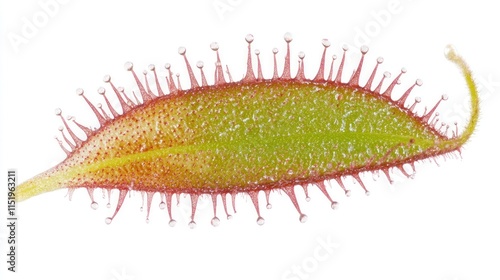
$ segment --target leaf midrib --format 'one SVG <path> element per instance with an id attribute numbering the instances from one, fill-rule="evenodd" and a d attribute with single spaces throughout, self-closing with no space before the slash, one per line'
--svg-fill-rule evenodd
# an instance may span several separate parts
<path id="1" fill-rule="evenodd" d="M 87 172 L 104 168 L 123 166 L 131 162 L 138 161 L 148 161 L 155 158 L 165 157 L 171 154 L 187 154 L 199 151 L 206 151 L 215 150 L 222 147 L 227 150 L 240 150 L 241 147 L 250 146 L 272 147 L 280 144 L 298 141 L 305 142 L 317 142 L 327 139 L 363 139 L 363 141 L 379 141 L 395 143 L 408 143 L 410 139 L 414 139 L 414 144 L 430 145 L 435 141 L 421 138 L 417 138 L 407 135 L 401 135 L 377 133 L 341 132 L 329 132 L 327 133 L 312 133 L 296 134 L 289 136 L 269 137 L 265 138 L 253 137 L 224 142 L 176 146 L 146 151 L 113 158 L 104 160 L 90 164 L 86 164 L 82 169 Z"/>

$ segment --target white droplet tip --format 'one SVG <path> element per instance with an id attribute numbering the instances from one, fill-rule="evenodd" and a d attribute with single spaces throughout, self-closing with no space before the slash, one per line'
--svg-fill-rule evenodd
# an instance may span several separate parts
<path id="1" fill-rule="evenodd" d="M 321 41 L 323 46 L 326 48 L 330 47 L 331 46 L 331 42 L 327 39 L 322 39 L 322 41 Z"/>
<path id="2" fill-rule="evenodd" d="M 109 225 L 112 221 L 112 218 L 108 217 L 106 218 L 105 219 L 105 223 Z"/>
<path id="3" fill-rule="evenodd" d="M 420 79 L 417 79 L 415 83 L 417 86 L 421 86 L 423 83 L 424 82 Z"/>
<path id="4" fill-rule="evenodd" d="M 94 201 L 94 202 L 91 203 L 91 207 L 93 210 L 97 210 L 98 208 L 98 203 Z"/>
<path id="5" fill-rule="evenodd" d="M 169 224 L 170 227 L 174 227 L 176 224 L 177 223 L 176 220 L 172 219 L 173 220 L 170 220 L 168 224 Z"/>
<path id="6" fill-rule="evenodd" d="M 288 32 L 287 31 L 284 35 L 284 40 L 288 43 L 290 43 L 293 39 L 292 34 Z"/>
<path id="7" fill-rule="evenodd" d="M 311 200 L 311 198 L 309 197 L 307 197 L 305 198 L 306 202 L 312 201 Z"/>
<path id="8" fill-rule="evenodd" d="M 260 50 L 259 49 L 255 49 L 254 53 L 256 54 L 254 55 L 258 55 L 256 56 L 260 55 Z"/>
<path id="9" fill-rule="evenodd" d="M 112 80 L 111 79 L 110 75 L 106 75 L 103 77 L 103 81 L 107 83 L 108 83 Z"/>
<path id="10" fill-rule="evenodd" d="M 277 54 L 279 51 L 277 48 L 273 48 L 272 50 L 273 54 Z"/>
<path id="11" fill-rule="evenodd" d="M 133 63 L 131 62 L 126 62 L 124 65 L 124 66 L 127 71 L 131 71 L 133 68 Z"/>
<path id="12" fill-rule="evenodd" d="M 261 226 L 264 225 L 265 221 L 264 218 L 260 217 L 258 217 L 257 222 L 257 224 Z"/>
<path id="13" fill-rule="evenodd" d="M 402 69 L 401 67 L 401 73 L 406 73 L 407 71 L 407 69 L 403 67 Z"/>
<path id="14" fill-rule="evenodd" d="M 444 94 L 442 96 L 442 100 L 447 100 L 448 99 L 448 95 Z"/>
<path id="15" fill-rule="evenodd" d="M 383 57 L 378 57 L 377 60 L 378 65 L 379 64 L 383 63 L 384 59 Z"/>
<path id="16" fill-rule="evenodd" d="M 213 42 L 210 44 L 210 48 L 214 51 L 217 51 L 219 48 L 219 46 L 217 42 Z"/>
<path id="17" fill-rule="evenodd" d="M 300 59 L 304 59 L 305 55 L 306 54 L 302 51 L 301 50 L 298 54 L 298 56 Z"/>
<path id="18" fill-rule="evenodd" d="M 76 90 L 76 94 L 80 96 L 82 96 L 84 94 L 84 90 L 81 88 L 77 88 Z"/>
<path id="19" fill-rule="evenodd" d="M 334 201 L 331 203 L 331 208 L 333 209 L 337 209 L 338 205 L 338 202 Z"/>
<path id="20" fill-rule="evenodd" d="M 97 91 L 99 93 L 97 94 L 104 95 L 106 91 L 105 88 L 101 87 L 99 87 Z"/>
<path id="21" fill-rule="evenodd" d="M 267 209 L 272 209 L 272 206 L 269 202 L 266 206 Z"/>
<path id="22" fill-rule="evenodd" d="M 62 110 L 60 108 L 56 108 L 55 110 L 55 114 L 59 116 L 60 115 L 62 114 Z"/>
<path id="23" fill-rule="evenodd" d="M 196 227 L 196 223 L 193 221 L 191 221 L 191 223 L 190 221 L 188 225 L 190 229 L 194 229 Z"/>
<path id="24" fill-rule="evenodd" d="M 180 55 L 184 55 L 186 52 L 186 48 L 181 46 L 181 47 L 178 48 L 178 52 Z"/>
<path id="25" fill-rule="evenodd" d="M 169 70 L 171 68 L 171 64 L 167 63 L 164 65 L 165 69 Z"/>
<path id="26" fill-rule="evenodd" d="M 154 71 L 155 69 L 155 65 L 154 64 L 150 64 L 149 63 L 148 68 L 150 71 Z"/>
<path id="27" fill-rule="evenodd" d="M 159 208 L 163 210 L 164 208 L 165 210 L 166 206 L 165 202 L 161 202 L 159 205 Z"/>
<path id="28" fill-rule="evenodd" d="M 390 78 L 391 77 L 391 73 L 387 71 L 386 70 L 383 74 L 385 78 Z"/>
<path id="29" fill-rule="evenodd" d="M 246 42 L 251 43 L 253 42 L 254 38 L 255 37 L 251 34 L 247 34 L 245 37 Z"/>
<path id="30" fill-rule="evenodd" d="M 346 51 L 349 49 L 348 45 L 344 44 L 342 47 L 343 50 Z"/>
<path id="31" fill-rule="evenodd" d="M 197 67 L 201 69 L 202 67 L 203 69 L 204 63 L 202 61 L 198 61 L 196 64 Z"/>
<path id="32" fill-rule="evenodd" d="M 304 214 L 301 214 L 299 218 L 299 219 L 301 223 L 305 223 L 308 219 L 308 216 Z"/>
<path id="33" fill-rule="evenodd" d="M 215 217 L 213 219 L 212 217 L 211 224 L 211 225 L 215 227 L 219 225 L 220 223 L 220 222 L 219 218 Z"/>
<path id="34" fill-rule="evenodd" d="M 366 54 L 369 50 L 368 46 L 364 45 L 360 47 L 360 50 L 362 54 Z"/>

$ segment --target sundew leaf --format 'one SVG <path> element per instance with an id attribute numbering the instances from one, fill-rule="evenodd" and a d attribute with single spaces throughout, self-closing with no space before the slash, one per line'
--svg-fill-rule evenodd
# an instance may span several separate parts
<path id="1" fill-rule="evenodd" d="M 457 126 L 438 126 L 435 113 L 440 102 L 446 100 L 446 96 L 422 115 L 417 115 L 418 98 L 413 102 L 408 98 L 414 87 L 422 85 L 419 80 L 398 98 L 393 100 L 392 91 L 403 72 L 383 88 L 385 75 L 379 83 L 374 80 L 381 61 L 379 60 L 368 81 L 361 87 L 359 79 L 368 47 L 361 47 L 362 59 L 348 82 L 341 79 L 346 49 L 335 76 L 331 70 L 326 78 L 324 53 L 317 76 L 308 80 L 304 75 L 303 56 L 297 73 L 293 78 L 290 72 L 290 35 L 286 34 L 287 51 L 284 69 L 279 77 L 276 62 L 272 79 L 264 79 L 259 62 L 256 74 L 252 65 L 251 52 L 252 35 L 247 36 L 248 47 L 247 72 L 241 81 L 234 82 L 228 72 L 225 76 L 218 54 L 218 44 L 210 45 L 217 54 L 214 85 L 208 85 L 202 65 L 198 64 L 202 77 L 198 82 L 187 59 L 185 47 L 178 50 L 185 59 L 191 84 L 191 89 L 181 90 L 168 66 L 167 91 L 162 89 L 154 66 L 149 66 L 155 80 L 155 87 L 137 77 L 131 62 L 126 64 L 126 69 L 131 72 L 139 90 L 139 97 L 115 87 L 108 75 L 104 79 L 110 86 L 121 107 L 112 108 L 103 88 L 98 91 L 104 96 L 108 111 L 93 105 L 79 88 L 78 93 L 90 107 L 100 124 L 100 128 L 92 130 L 74 121 L 65 121 L 60 110 L 55 113 L 60 116 L 65 128 L 59 143 L 68 156 L 63 162 L 18 186 L 16 194 L 17 202 L 42 193 L 63 188 L 69 189 L 86 188 L 89 192 L 94 210 L 98 206 L 93 197 L 93 192 L 96 188 L 120 190 L 118 205 L 113 215 L 105 220 L 109 224 L 118 212 L 128 192 L 133 190 L 146 193 L 148 198 L 148 215 L 153 195 L 159 192 L 171 218 L 170 225 L 176 224 L 170 212 L 172 195 L 189 194 L 192 202 L 191 226 L 195 225 L 194 216 L 199 195 L 210 195 L 214 204 L 213 226 L 220 222 L 215 212 L 217 196 L 222 196 L 227 216 L 226 195 L 231 194 L 233 205 L 235 194 L 248 193 L 257 210 L 259 224 L 265 223 L 259 212 L 258 192 L 264 191 L 268 201 L 270 190 L 283 190 L 290 198 L 300 215 L 300 222 L 308 219 L 301 211 L 294 192 L 294 185 L 317 185 L 335 207 L 336 203 L 325 188 L 324 181 L 334 179 L 347 192 L 341 179 L 351 175 L 369 193 L 358 175 L 362 172 L 384 172 L 390 178 L 390 169 L 396 168 L 409 177 L 413 176 L 403 166 L 408 165 L 414 170 L 415 161 L 458 152 L 474 131 L 479 114 L 478 95 L 470 70 L 462 58 L 449 46 L 446 57 L 460 68 L 467 84 L 471 98 L 471 114 L 469 122 L 460 135 Z M 81 139 L 73 132 L 74 126 L 86 133 L 86 139 Z M 325 53 L 330 43 L 324 40 Z"/>

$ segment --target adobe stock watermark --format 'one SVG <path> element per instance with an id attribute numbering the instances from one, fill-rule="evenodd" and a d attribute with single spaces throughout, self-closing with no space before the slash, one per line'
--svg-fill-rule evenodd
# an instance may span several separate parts
<path id="1" fill-rule="evenodd" d="M 112 269 L 111 272 L 112 277 L 108 280 L 135 280 L 135 277 L 126 270 L 125 266 L 122 266 L 120 271 L 115 270 L 117 269 Z"/>
<path id="2" fill-rule="evenodd" d="M 233 12 L 238 6 L 240 6 L 243 1 L 244 0 L 213 0 L 212 5 L 220 20 L 223 21 L 225 18 L 225 14 Z"/>
<path id="3" fill-rule="evenodd" d="M 31 16 L 24 16 L 20 18 L 21 24 L 21 29 L 15 32 L 10 32 L 7 34 L 7 38 L 13 49 L 15 53 L 19 52 L 21 46 L 28 44 L 30 40 L 36 37 L 39 33 L 41 29 L 47 26 L 51 18 L 56 17 L 60 10 L 61 6 L 67 4 L 70 0 L 41 0 L 37 2 L 39 9 L 34 12 Z"/>
<path id="4" fill-rule="evenodd" d="M 284 280 L 297 280 L 308 279 L 310 276 L 312 274 L 318 270 L 321 264 L 333 256 L 336 249 L 340 247 L 340 244 L 334 240 L 329 234 L 325 237 L 317 237 L 316 240 L 317 244 L 309 256 L 305 257 L 300 263 L 293 265 L 287 270 L 283 273 L 281 279 Z"/>
<path id="5" fill-rule="evenodd" d="M 492 96 L 497 95 L 500 91 L 500 80 L 495 79 L 491 73 L 486 77 L 482 75 L 476 75 L 475 80 L 480 100 L 483 103 L 490 99 Z M 469 118 L 470 114 L 470 102 L 467 98 L 462 101 L 464 102 L 453 104 L 453 107 L 448 109 L 442 114 L 445 119 L 457 119 L 460 121 L 464 121 Z"/>
<path id="6" fill-rule="evenodd" d="M 378 10 L 374 10 L 370 12 L 371 20 L 365 23 L 365 24 L 362 28 L 358 27 L 354 27 L 355 34 L 353 39 L 354 41 L 354 46 L 358 49 L 364 45 L 369 45 L 372 39 L 380 35 L 382 29 L 389 26 L 394 16 L 401 13 L 403 11 L 403 7 L 401 1 L 397 0 L 391 0 L 387 2 L 386 7 Z"/>

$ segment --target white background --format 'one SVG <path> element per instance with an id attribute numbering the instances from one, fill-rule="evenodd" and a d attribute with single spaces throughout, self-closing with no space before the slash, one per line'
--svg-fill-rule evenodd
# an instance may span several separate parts
<path id="1" fill-rule="evenodd" d="M 439 109 L 449 122 L 458 121 L 461 128 L 467 120 L 467 92 L 460 74 L 443 56 L 443 47 L 450 42 L 467 59 L 481 88 L 481 118 L 477 131 L 462 152 L 463 159 L 437 160 L 439 167 L 433 162 L 418 163 L 416 178 L 410 181 L 394 171 L 395 184 L 389 185 L 385 178 L 374 181 L 371 174 L 361 176 L 373 195 L 368 197 L 348 178 L 345 183 L 352 189 L 352 197 L 346 198 L 334 182 L 329 191 L 340 203 L 340 209 L 332 211 L 322 193 L 311 187 L 311 201 L 306 204 L 302 190 L 296 193 L 309 221 L 302 225 L 286 194 L 271 194 L 273 210 L 261 209 L 267 224 L 258 227 L 254 208 L 247 196 L 237 196 L 237 214 L 228 222 L 219 208 L 221 224 L 217 229 L 210 226 L 211 204 L 207 199 L 200 200 L 194 230 L 188 229 L 189 198 L 181 198 L 181 207 L 174 207 L 178 226 L 169 228 L 166 211 L 158 209 L 159 197 L 154 198 L 150 224 L 145 224 L 145 213 L 139 211 L 141 200 L 139 193 L 131 195 L 111 225 L 105 225 L 104 218 L 112 213 L 99 198 L 100 208 L 92 211 L 86 190 L 77 190 L 71 203 L 64 197 L 66 190 L 44 194 L 18 204 L 18 273 L 7 272 L 5 266 L 6 226 L 1 226 L 0 279 L 386 279 L 419 279 L 438 280 L 500 279 L 500 249 L 498 161 L 500 154 L 496 139 L 500 116 L 497 29 L 500 23 L 492 1 L 478 1 L 396 1 L 396 9 L 388 9 L 389 0 L 367 1 L 212 1 L 61 1 L 43 23 L 43 2 L 31 1 L 0 1 L 1 35 L 1 178 L 6 181 L 7 168 L 16 168 L 21 182 L 63 161 L 64 154 L 53 139 L 60 124 L 53 112 L 58 106 L 84 124 L 97 125 L 89 109 L 74 92 L 77 87 L 83 87 L 92 101 L 101 102 L 95 90 L 103 85 L 102 76 L 111 74 L 115 82 L 126 87 L 134 86 L 129 73 L 123 70 L 123 62 L 133 61 L 138 72 L 153 62 L 159 68 L 168 61 L 180 73 L 184 86 L 189 85 L 184 64 L 177 52 L 178 46 L 186 46 L 191 64 L 202 59 L 211 82 L 214 56 L 208 45 L 213 41 L 219 42 L 223 65 L 228 64 L 235 80 L 244 74 L 246 57 L 245 34 L 255 35 L 254 48 L 261 49 L 265 75 L 271 77 L 272 47 L 280 48 L 280 64 L 284 54 L 283 34 L 288 31 L 293 34 L 294 70 L 297 51 L 305 50 L 307 77 L 315 76 L 322 49 L 320 40 L 327 37 L 333 42 L 328 54 L 340 55 L 343 42 L 355 47 L 365 42 L 370 48 L 365 65 L 371 69 L 377 56 L 386 58 L 382 69 L 396 74 L 403 65 L 408 70 L 396 92 L 401 92 L 418 77 L 425 83 L 413 93 L 432 105 L 444 92 L 451 98 Z M 26 24 L 25 20 L 38 23 L 37 30 L 25 36 L 21 33 Z M 359 52 L 351 47 L 348 66 L 352 69 L 359 58 Z M 11 43 L 12 36 L 21 36 L 25 40 L 19 45 Z M 321 246 L 328 241 L 335 243 L 329 252 Z M 3 190 L 0 197 L 3 205 L 7 194 Z M 6 205 L 1 216 L 5 222 Z M 113 194 L 113 208 L 118 196 Z"/>

